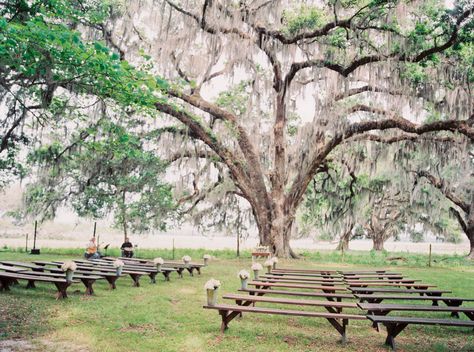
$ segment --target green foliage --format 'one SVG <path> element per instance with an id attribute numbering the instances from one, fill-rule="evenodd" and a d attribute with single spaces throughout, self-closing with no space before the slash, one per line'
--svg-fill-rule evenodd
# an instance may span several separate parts
<path id="1" fill-rule="evenodd" d="M 65 201 L 72 205 L 79 216 L 101 218 L 110 213 L 114 213 L 116 224 L 122 228 L 131 227 L 134 231 L 141 232 L 156 229 L 164 230 L 167 224 L 166 219 L 170 218 L 175 207 L 170 186 L 162 182 L 160 178 L 167 165 L 151 150 L 147 150 L 140 138 L 125 127 L 109 121 L 99 123 L 96 128 L 87 128 L 88 138 L 76 140 L 70 145 L 74 147 L 66 147 L 57 142 L 37 149 L 29 154 L 29 161 L 33 164 L 41 167 L 46 174 L 41 180 L 28 189 L 26 201 L 28 213 L 44 214 L 47 219 L 54 216 L 56 208 Z"/>
<path id="2" fill-rule="evenodd" d="M 296 9 L 285 10 L 283 13 L 283 17 L 282 19 L 284 26 L 284 30 L 289 34 L 293 35 L 298 33 L 304 30 L 313 30 L 319 27 L 323 24 L 325 20 L 325 16 L 324 11 L 316 7 L 312 6 L 303 5 Z"/>
<path id="3" fill-rule="evenodd" d="M 221 92 L 216 99 L 216 103 L 218 106 L 226 109 L 238 116 L 244 115 L 247 111 L 248 100 L 250 99 L 250 93 L 249 89 L 253 81 L 247 80 L 240 82 L 227 91 Z"/>

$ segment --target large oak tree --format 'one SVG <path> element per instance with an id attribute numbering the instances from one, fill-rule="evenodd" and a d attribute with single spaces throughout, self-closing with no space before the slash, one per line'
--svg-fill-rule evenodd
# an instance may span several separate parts
<path id="1" fill-rule="evenodd" d="M 178 121 L 186 134 L 203 148 L 197 157 L 212 158 L 224 166 L 226 175 L 234 184 L 234 194 L 245 199 L 251 207 L 262 244 L 269 245 L 278 256 L 290 256 L 290 234 L 296 211 L 303 199 L 308 185 L 317 173 L 325 171 L 328 159 L 335 149 L 366 140 L 395 139 L 417 139 L 419 135 L 450 132 L 450 138 L 474 138 L 473 102 L 469 87 L 472 77 L 469 66 L 472 49 L 473 5 L 460 0 L 454 9 L 446 9 L 442 1 L 413 2 L 378 0 L 313 2 L 303 6 L 297 2 L 276 1 L 230 2 L 212 0 L 180 2 L 165 0 L 161 2 L 126 2 L 121 18 L 112 18 L 102 23 L 91 23 L 79 18 L 75 22 L 102 36 L 117 54 L 98 61 L 93 54 L 108 52 L 100 45 L 72 66 L 70 61 L 67 71 L 50 70 L 21 72 L 20 78 L 35 76 L 35 83 L 43 87 L 42 101 L 47 102 L 58 86 L 79 93 L 96 95 L 122 104 L 152 108 Z M 216 102 L 212 94 L 225 82 L 251 80 L 251 98 L 245 113 L 238 114 Z M 19 78 L 15 75 L 24 68 L 15 64 L 12 55 L 3 53 L 1 70 L 8 72 L 5 86 Z M 17 50 L 28 50 L 53 67 L 62 59 L 36 47 L 30 42 L 25 49 L 11 46 Z M 166 80 L 132 68 L 126 61 L 138 63 L 143 59 L 156 63 L 155 67 Z M 61 38 L 73 61 L 81 38 L 72 35 Z M 85 65 L 89 69 L 74 77 L 71 72 Z M 7 22 L 13 22 L 19 17 L 14 13 Z M 0 23 L 2 32 L 9 28 L 8 24 Z M 168 128 L 169 132 L 176 134 L 177 128 Z M 298 115 L 299 123 L 290 123 Z"/>

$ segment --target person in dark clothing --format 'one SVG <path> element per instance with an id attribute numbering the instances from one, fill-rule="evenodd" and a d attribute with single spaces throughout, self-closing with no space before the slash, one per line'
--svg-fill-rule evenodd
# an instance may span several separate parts
<path id="1" fill-rule="evenodd" d="M 122 251 L 122 257 L 131 258 L 133 257 L 133 246 L 128 237 L 126 239 L 125 237 L 125 242 L 120 247 Z"/>

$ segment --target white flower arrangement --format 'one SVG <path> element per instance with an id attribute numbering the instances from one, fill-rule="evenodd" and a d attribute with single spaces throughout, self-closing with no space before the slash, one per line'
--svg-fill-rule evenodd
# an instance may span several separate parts
<path id="1" fill-rule="evenodd" d="M 114 268 L 121 268 L 125 265 L 123 261 L 117 259 L 117 261 L 116 259 L 113 263 Z"/>
<path id="2" fill-rule="evenodd" d="M 207 254 L 206 253 L 203 257 L 204 260 L 208 260 L 211 259 L 211 255 Z"/>
<path id="3" fill-rule="evenodd" d="M 207 290 L 214 290 L 218 289 L 221 285 L 220 281 L 212 278 L 208 281 L 207 281 L 204 287 Z"/>
<path id="4" fill-rule="evenodd" d="M 267 267 L 271 267 L 273 266 L 273 262 L 270 258 L 268 261 L 267 259 L 264 263 L 264 266 Z"/>
<path id="5" fill-rule="evenodd" d="M 186 255 L 182 257 L 182 261 L 185 263 L 187 263 L 191 262 L 191 257 L 187 255 Z"/>
<path id="6" fill-rule="evenodd" d="M 75 262 L 71 261 L 65 261 L 61 266 L 62 271 L 66 272 L 67 271 L 75 271 L 77 268 L 77 264 Z"/>
<path id="7" fill-rule="evenodd" d="M 263 269 L 262 265 L 259 263 L 254 263 L 251 268 L 254 271 L 258 271 Z"/>
<path id="8" fill-rule="evenodd" d="M 157 265 L 163 265 L 164 263 L 164 262 L 163 258 L 159 257 L 157 259 L 156 257 L 153 261 L 154 264 Z"/>
<path id="9" fill-rule="evenodd" d="M 260 245 L 256 247 L 255 246 L 255 251 L 258 252 L 269 252 L 269 248 L 268 246 L 264 246 Z"/>
<path id="10" fill-rule="evenodd" d="M 248 279 L 250 276 L 249 272 L 246 271 L 246 270 L 242 270 L 238 273 L 238 277 L 242 280 Z"/>

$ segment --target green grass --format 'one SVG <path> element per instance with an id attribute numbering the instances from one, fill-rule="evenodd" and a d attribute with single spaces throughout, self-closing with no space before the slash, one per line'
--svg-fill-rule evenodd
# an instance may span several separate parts
<path id="1" fill-rule="evenodd" d="M 26 290 L 23 283 L 9 292 L 0 294 L 0 339 L 24 338 L 34 341 L 40 351 L 55 350 L 50 346 L 62 346 L 64 350 L 79 351 L 286 351 L 387 351 L 383 345 L 385 334 L 379 334 L 365 321 L 352 321 L 348 328 L 349 343 L 344 346 L 340 344 L 338 334 L 327 321 L 318 319 L 250 314 L 230 322 L 230 329 L 223 335 L 219 334 L 220 318 L 216 311 L 201 309 L 205 301 L 204 284 L 211 276 L 222 281 L 221 293 L 235 292 L 239 287 L 238 271 L 243 268 L 249 269 L 251 262 L 248 252 L 243 259 L 231 259 L 234 254 L 230 251 L 205 251 L 214 254 L 216 258 L 201 276 L 179 278 L 173 274 L 170 282 L 164 282 L 162 276 L 156 285 L 149 284 L 148 278 L 143 277 L 139 288 L 131 287 L 131 278 L 117 280 L 117 290 L 111 292 L 105 282 L 95 283 L 95 297 L 83 297 L 83 286 L 78 284 L 69 289 L 70 299 L 55 302 L 53 285 L 39 284 L 36 290 Z M 409 254 L 410 259 L 402 266 L 388 265 L 382 258 L 383 254 L 346 253 L 343 264 L 339 255 L 329 252 L 311 253 L 307 252 L 302 260 L 280 261 L 279 266 L 352 269 L 357 268 L 374 268 L 373 262 L 380 267 L 402 272 L 408 276 L 451 289 L 456 296 L 474 296 L 474 267 L 469 263 L 463 266 L 461 260 L 447 259 L 430 268 L 426 266 L 426 256 L 419 259 L 422 266 L 409 265 L 413 260 L 416 264 L 418 256 Z M 399 351 L 474 351 L 474 340 L 472 331 L 442 327 L 410 326 L 397 338 Z M 57 259 L 80 255 L 80 251 L 70 252 L 66 250 L 42 250 L 42 255 L 34 257 L 25 253 L 6 251 L 0 253 L 1 260 L 41 260 Z M 196 259 L 201 257 L 204 250 L 176 250 L 176 259 L 187 253 Z M 170 259 L 171 251 L 142 251 L 140 256 L 153 257 L 159 255 Z M 368 263 L 363 265 L 349 263 L 348 260 Z"/>

